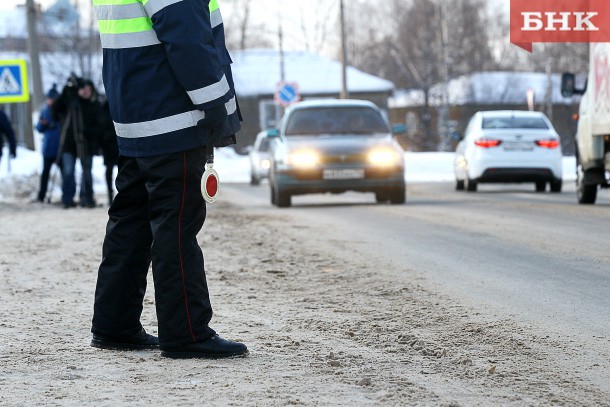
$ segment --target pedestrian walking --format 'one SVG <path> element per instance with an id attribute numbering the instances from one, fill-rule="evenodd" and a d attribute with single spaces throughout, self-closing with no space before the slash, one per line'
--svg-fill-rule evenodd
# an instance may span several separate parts
<path id="1" fill-rule="evenodd" d="M 117 134 L 120 154 L 116 185 L 118 193 L 111 204 L 96 288 L 92 329 L 92 346 L 116 349 L 138 349 L 160 347 L 162 356 L 177 358 L 235 357 L 247 354 L 247 346 L 221 338 L 209 325 L 212 314 L 202 252 L 196 237 L 205 222 L 206 210 L 200 187 L 208 155 L 217 147 L 234 144 L 240 120 L 230 66 L 231 60 L 225 47 L 223 22 L 217 0 L 126 0 L 110 5 L 106 0 L 93 0 L 98 17 L 104 56 L 103 76 L 111 113 Z M 155 290 L 155 298 L 159 338 L 146 333 L 140 322 L 146 285 L 146 277 L 151 261 Z"/>
<path id="2" fill-rule="evenodd" d="M 62 169 L 62 202 L 65 208 L 75 207 L 76 181 L 75 175 L 76 159 L 80 161 L 82 171 L 79 197 L 80 195 L 80 207 L 92 208 L 96 206 L 93 191 L 92 164 L 93 156 L 97 151 L 99 140 L 101 136 L 101 126 L 99 122 L 100 109 L 95 88 L 90 80 L 79 78 L 72 76 L 68 81 L 61 94 L 53 105 L 53 110 L 55 117 L 63 122 L 65 127 L 62 131 L 62 136 L 60 140 Z"/>
<path id="3" fill-rule="evenodd" d="M 9 145 L 9 160 L 16 157 L 16 143 L 15 134 L 10 121 L 4 111 L 0 107 L 0 158 L 2 157 L 4 142 L 4 137 L 6 137 L 8 141 Z"/>
<path id="4" fill-rule="evenodd" d="M 59 94 L 55 83 L 47 93 L 46 98 L 46 106 L 41 112 L 39 119 L 36 126 L 37 131 L 43 134 L 42 149 L 43 163 L 43 167 L 40 179 L 40 185 L 37 197 L 37 202 L 44 202 L 47 192 L 48 184 L 51 171 L 53 164 L 56 164 L 61 172 L 61 162 L 59 149 L 61 128 L 60 123 L 53 117 L 52 107 Z"/>

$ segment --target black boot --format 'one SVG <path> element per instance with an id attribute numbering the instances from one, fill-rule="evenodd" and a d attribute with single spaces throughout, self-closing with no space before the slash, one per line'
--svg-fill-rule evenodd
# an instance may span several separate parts
<path id="1" fill-rule="evenodd" d="M 204 341 L 167 349 L 162 349 L 161 356 L 177 359 L 200 358 L 207 358 L 212 359 L 238 357 L 247 356 L 248 350 L 245 344 L 224 339 L 217 335 L 215 335 Z"/>
<path id="2" fill-rule="evenodd" d="M 116 350 L 133 350 L 154 349 L 159 348 L 159 343 L 158 338 L 147 333 L 142 329 L 139 333 L 126 337 L 111 337 L 95 334 L 94 334 L 91 342 L 91 346 L 96 348 Z"/>

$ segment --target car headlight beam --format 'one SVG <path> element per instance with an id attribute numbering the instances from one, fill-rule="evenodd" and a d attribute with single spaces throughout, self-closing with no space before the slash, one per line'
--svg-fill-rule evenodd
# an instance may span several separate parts
<path id="1" fill-rule="evenodd" d="M 400 160 L 400 156 L 396 150 L 389 148 L 379 148 L 371 150 L 368 154 L 368 159 L 369 163 L 374 165 L 381 166 L 393 166 L 399 164 Z"/>
<path id="2" fill-rule="evenodd" d="M 312 168 L 320 164 L 320 154 L 313 150 L 296 150 L 298 151 L 291 152 L 288 157 L 288 163 L 293 166 L 300 168 Z"/>

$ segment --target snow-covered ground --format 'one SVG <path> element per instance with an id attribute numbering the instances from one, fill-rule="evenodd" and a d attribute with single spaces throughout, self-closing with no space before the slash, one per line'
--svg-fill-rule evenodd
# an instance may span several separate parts
<path id="1" fill-rule="evenodd" d="M 446 152 L 424 153 L 418 153 L 406 152 L 405 156 L 406 166 L 405 177 L 408 182 L 449 182 L 454 180 L 453 169 L 453 162 L 454 154 Z M 6 191 L 13 184 L 18 183 L 24 179 L 40 174 L 42 166 L 41 153 L 18 147 L 17 158 L 10 161 L 10 170 L 8 158 L 8 150 L 5 146 L 0 163 L 0 181 L 3 187 L 0 191 L 0 198 L 2 198 L 2 190 Z M 247 156 L 237 155 L 232 148 L 217 149 L 215 168 L 218 172 L 222 182 L 239 183 L 249 182 L 249 161 Z M 104 176 L 105 170 L 102 157 L 96 156 L 94 160 L 93 171 L 95 192 L 101 194 L 105 193 L 106 189 Z M 567 181 L 574 180 L 575 168 L 575 160 L 573 156 L 564 157 L 563 168 L 564 173 L 563 179 Z M 33 198 L 36 191 L 32 191 Z"/>

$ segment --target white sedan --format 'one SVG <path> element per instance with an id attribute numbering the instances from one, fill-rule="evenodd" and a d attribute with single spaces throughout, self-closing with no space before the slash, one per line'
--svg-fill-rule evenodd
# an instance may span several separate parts
<path id="1" fill-rule="evenodd" d="M 536 192 L 544 192 L 549 182 L 551 192 L 560 192 L 562 187 L 562 155 L 559 136 L 546 116 L 542 112 L 519 111 L 487 111 L 476 113 L 471 119 L 466 129 L 464 137 L 457 146 L 454 164 L 457 191 L 465 189 L 471 192 L 476 192 L 478 183 L 515 183 L 530 182 L 535 183 Z"/>
<path id="2" fill-rule="evenodd" d="M 268 178 L 269 168 L 270 168 L 269 151 L 269 146 L 270 140 L 267 136 L 267 131 L 263 131 L 258 133 L 254 144 L 249 153 L 250 167 L 250 185 L 258 185 L 262 179 Z"/>

